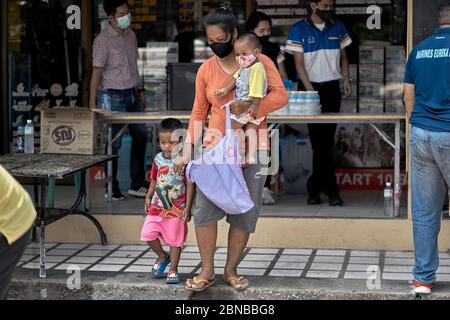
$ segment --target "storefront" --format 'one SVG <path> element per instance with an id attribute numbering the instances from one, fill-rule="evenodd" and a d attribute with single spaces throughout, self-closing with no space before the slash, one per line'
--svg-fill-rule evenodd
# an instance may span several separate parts
<path id="1" fill-rule="evenodd" d="M 266 207 L 257 232 L 251 241 L 256 246 L 317 247 L 383 249 L 405 249 L 411 246 L 411 224 L 408 205 L 406 130 L 402 128 L 402 153 L 403 187 L 401 215 L 396 219 L 386 219 L 383 214 L 382 188 L 392 177 L 393 151 L 369 125 L 344 124 L 337 129 L 335 154 L 338 170 L 338 181 L 347 199 L 346 206 L 337 210 L 325 207 L 313 210 L 305 205 L 305 183 L 311 168 L 309 140 L 306 125 L 288 125 L 281 128 L 281 174 L 272 178 L 272 186 L 280 192 L 278 206 Z M 100 1 L 76 0 L 24 1 L 8 0 L 1 3 L 2 83 L 1 97 L 2 130 L 1 151 L 14 150 L 14 135 L 19 123 L 29 118 L 39 125 L 39 108 L 43 106 L 87 106 L 92 41 L 107 21 Z M 404 113 L 402 98 L 402 81 L 407 53 L 422 38 L 431 33 L 435 26 L 437 1 L 431 1 L 425 6 L 423 1 L 401 0 L 359 1 L 335 0 L 338 17 L 345 24 L 354 42 L 348 49 L 353 87 L 352 97 L 343 100 L 342 113 Z M 198 0 L 186 1 L 136 1 L 129 1 L 134 20 L 132 27 L 137 33 L 141 57 L 138 64 L 145 86 L 149 110 L 189 110 L 192 105 L 195 74 L 201 62 L 211 56 L 201 26 L 202 17 L 223 1 Z M 244 27 L 246 17 L 255 9 L 265 12 L 273 19 L 272 40 L 284 47 L 290 26 L 307 14 L 305 0 L 264 0 L 250 1 L 230 1 L 240 24 Z M 99 218 L 105 226 L 112 242 L 136 242 L 142 218 L 139 200 L 132 200 L 126 205 L 98 207 Z M 77 218 L 62 220 L 50 228 L 50 237 L 65 241 L 96 241 L 95 233 L 90 231 L 90 226 Z M 121 167 L 127 167 L 127 149 L 129 136 L 124 135 Z M 443 247 L 448 246 L 445 229 L 450 227 L 447 220 L 443 224 Z M 385 125 L 380 128 L 393 137 L 393 125 Z M 153 145 L 149 144 L 147 162 L 151 164 Z M 226 233 L 220 232 L 220 241 L 224 241 Z M 192 232 L 190 242 L 195 240 Z"/>

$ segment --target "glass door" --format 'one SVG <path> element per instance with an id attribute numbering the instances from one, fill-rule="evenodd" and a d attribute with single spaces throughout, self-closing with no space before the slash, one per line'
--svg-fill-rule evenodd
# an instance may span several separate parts
<path id="1" fill-rule="evenodd" d="M 11 151 L 15 151 L 17 128 L 25 124 L 28 119 L 33 120 L 35 128 L 35 135 L 36 149 L 39 150 L 39 140 L 40 110 L 44 107 L 79 107 L 82 103 L 82 85 L 81 14 L 81 0 L 50 0 L 46 1 L 34 0 L 24 1 L 8 0 L 7 5 L 8 33 L 7 40 L 9 104 L 9 122 Z"/>

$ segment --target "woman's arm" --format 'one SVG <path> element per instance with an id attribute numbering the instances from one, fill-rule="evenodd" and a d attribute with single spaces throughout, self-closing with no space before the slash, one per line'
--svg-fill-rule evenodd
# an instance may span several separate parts
<path id="1" fill-rule="evenodd" d="M 186 222 L 190 222 L 191 218 L 191 212 L 195 190 L 195 184 L 191 183 L 187 183 L 186 196 L 186 206 L 184 214 L 184 218 Z"/>
<path id="2" fill-rule="evenodd" d="M 195 96 L 194 103 L 188 127 L 188 131 L 181 154 L 174 159 L 174 173 L 182 173 L 185 165 L 193 159 L 193 149 L 195 145 L 201 137 L 208 115 L 210 107 L 206 94 L 206 85 L 204 71 L 204 63 L 199 69 L 196 77 Z"/>
<path id="3" fill-rule="evenodd" d="M 199 69 L 196 77 L 195 96 L 194 104 L 190 118 L 188 130 L 188 134 L 186 138 L 186 144 L 195 145 L 201 136 L 209 112 L 210 106 L 206 93 L 206 87 L 204 67 L 206 65 L 202 65 Z"/>
<path id="4" fill-rule="evenodd" d="M 288 104 L 288 94 L 283 84 L 279 73 L 275 65 L 270 58 L 262 54 L 258 55 L 258 57 L 263 64 L 266 72 L 268 84 L 268 92 L 266 96 L 261 100 L 258 114 L 256 118 L 262 118 L 268 116 L 266 115 L 282 108 Z"/>

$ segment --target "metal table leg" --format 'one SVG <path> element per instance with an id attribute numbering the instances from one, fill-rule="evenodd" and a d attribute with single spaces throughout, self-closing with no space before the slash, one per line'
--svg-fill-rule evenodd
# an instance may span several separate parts
<path id="1" fill-rule="evenodd" d="M 127 128 L 129 124 L 125 124 L 121 129 L 116 135 L 115 137 L 112 137 L 112 125 L 110 122 L 108 125 L 108 147 L 107 151 L 108 155 L 112 155 L 112 146 L 115 140 L 119 139 Z M 112 203 L 112 191 L 113 177 L 112 161 L 109 161 L 107 177 L 108 183 L 107 201 Z"/>
<path id="2" fill-rule="evenodd" d="M 48 179 L 44 178 L 40 179 L 41 183 L 41 187 L 40 206 L 40 218 L 39 216 L 40 224 L 40 271 L 39 275 L 42 279 L 46 277 L 45 254 L 45 231 L 46 209 L 46 187 Z"/>
<path id="3" fill-rule="evenodd" d="M 33 180 L 34 198 L 35 208 L 40 208 L 39 201 L 39 196 L 38 181 L 35 177 Z M 33 242 L 37 242 L 37 228 L 38 220 L 37 218 L 34 224 L 33 223 L 32 236 L 32 240 Z"/>
<path id="4" fill-rule="evenodd" d="M 91 195 L 90 197 L 91 182 L 90 178 L 91 170 L 89 167 L 86 171 L 85 175 L 86 187 L 85 206 L 85 210 L 89 210 L 91 206 Z"/>
<path id="5" fill-rule="evenodd" d="M 81 202 L 78 200 L 75 204 L 73 209 L 72 210 L 72 214 L 78 214 L 83 216 L 89 219 L 96 227 L 99 233 L 101 239 L 102 245 L 107 245 L 108 241 L 105 233 L 101 225 L 97 220 L 97 219 L 87 212 L 82 210 L 78 211 L 75 211 L 79 206 Z M 80 189 L 79 196 L 81 199 L 85 198 L 87 194 L 86 189 L 86 172 L 82 171 L 81 174 Z"/>
<path id="6" fill-rule="evenodd" d="M 112 160 L 108 162 L 107 179 L 108 183 L 107 200 L 108 202 L 112 202 L 112 185 L 113 181 L 112 180 L 113 172 L 112 165 L 113 167 Z M 108 155 L 112 155 L 112 124 L 108 124 L 108 146 L 107 151 Z"/>
<path id="7" fill-rule="evenodd" d="M 396 122 L 395 127 L 395 151 L 394 178 L 394 216 L 397 217 L 399 216 L 400 204 L 401 191 L 400 170 L 400 148 L 401 150 L 400 141 L 400 122 Z"/>

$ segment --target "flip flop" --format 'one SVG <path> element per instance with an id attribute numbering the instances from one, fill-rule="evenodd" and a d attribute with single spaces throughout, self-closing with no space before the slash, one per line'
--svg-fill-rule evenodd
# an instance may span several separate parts
<path id="1" fill-rule="evenodd" d="M 168 275 L 167 273 L 166 283 L 169 284 L 177 284 L 181 281 L 180 277 L 178 273 L 174 271 L 169 271 Z"/>
<path id="2" fill-rule="evenodd" d="M 207 288 L 215 284 L 216 280 L 215 281 L 215 275 L 214 277 L 208 280 L 195 277 L 192 279 L 188 279 L 186 282 L 185 289 L 189 291 L 197 292 L 201 292 L 205 290 Z M 192 281 L 191 285 L 198 285 L 203 283 L 206 284 L 202 287 L 198 288 L 191 287 L 187 284 L 189 280 L 193 280 Z"/>
<path id="3" fill-rule="evenodd" d="M 250 284 L 248 280 L 242 276 L 238 277 L 232 277 L 228 278 L 228 279 L 224 277 L 224 281 L 234 289 L 237 291 L 241 291 L 245 290 L 250 287 Z M 247 280 L 244 284 L 242 281 L 243 279 Z M 237 282 L 238 284 L 235 283 Z"/>
<path id="4" fill-rule="evenodd" d="M 152 269 L 152 274 L 154 277 L 155 278 L 162 278 L 164 275 L 165 270 L 170 261 L 170 257 L 168 256 L 165 260 L 157 262 L 156 261 Z"/>

